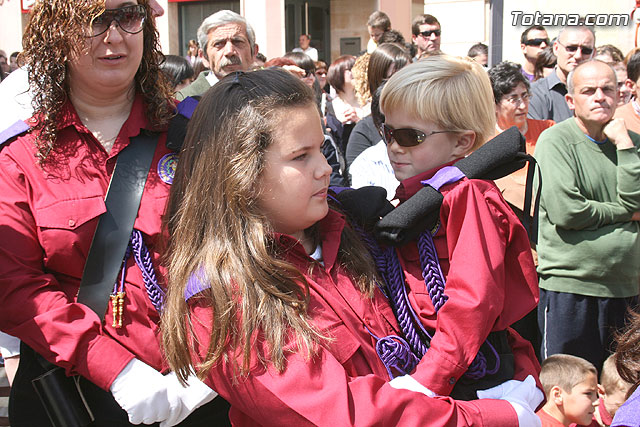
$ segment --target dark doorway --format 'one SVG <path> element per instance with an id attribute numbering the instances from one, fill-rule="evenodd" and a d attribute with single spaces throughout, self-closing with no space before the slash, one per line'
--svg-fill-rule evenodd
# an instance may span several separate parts
<path id="1" fill-rule="evenodd" d="M 289 51 L 298 46 L 298 39 L 301 34 L 311 34 L 311 46 L 317 49 L 319 59 L 329 64 L 331 63 L 330 52 L 331 52 L 330 39 L 330 9 L 329 0 L 285 0 L 285 25 L 286 33 L 285 37 L 286 45 L 286 50 Z"/>

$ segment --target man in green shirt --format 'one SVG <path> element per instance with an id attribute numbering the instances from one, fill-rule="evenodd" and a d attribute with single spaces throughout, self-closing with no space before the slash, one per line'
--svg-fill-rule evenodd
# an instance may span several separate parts
<path id="1" fill-rule="evenodd" d="M 627 307 L 636 303 L 640 278 L 640 159 L 640 136 L 627 130 L 622 119 L 612 119 L 618 100 L 615 71 L 603 62 L 592 60 L 581 64 L 569 74 L 566 101 L 576 116 L 545 130 L 538 140 L 535 152 L 542 179 L 540 203 L 538 246 L 540 286 L 541 290 L 538 320 L 542 335 L 541 358 L 558 353 L 568 353 L 585 358 L 600 368 L 609 351 L 613 331 L 623 325 Z"/>

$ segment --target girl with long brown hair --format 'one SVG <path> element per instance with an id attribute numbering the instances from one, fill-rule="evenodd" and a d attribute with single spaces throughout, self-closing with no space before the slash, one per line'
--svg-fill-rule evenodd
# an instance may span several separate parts
<path id="1" fill-rule="evenodd" d="M 166 147 L 167 123 L 176 111 L 170 87 L 158 65 L 162 60 L 154 16 L 162 11 L 156 0 L 51 0 L 35 2 L 23 39 L 24 53 L 33 98 L 34 114 L 3 146 L 0 155 L 0 213 L 0 301 L 0 330 L 22 340 L 20 364 L 12 388 L 9 404 L 11 426 L 50 426 L 71 402 L 88 407 L 95 425 L 121 426 L 141 423 L 192 426 L 207 423 L 216 415 L 215 402 L 205 406 L 216 394 L 202 383 L 188 381 L 196 387 L 182 388 L 174 375 L 162 375 L 168 371 L 161 352 L 159 324 L 164 292 L 163 270 L 158 268 L 161 215 L 170 189 L 171 167 L 177 156 Z M 108 250 L 103 258 L 120 267 L 117 284 L 107 283 L 107 294 L 94 311 L 78 295 L 92 241 L 100 217 L 123 219 L 104 203 L 117 163 L 122 170 L 122 159 L 143 143 L 138 136 L 150 133 L 158 135 L 149 142 L 150 159 L 142 194 L 132 215 L 135 219 L 130 239 L 122 238 L 123 250 Z M 37 394 L 31 381 L 51 372 L 75 377 L 82 394 L 74 401 L 52 392 L 48 401 Z M 190 416 L 199 405 L 207 417 Z M 226 417 L 226 403 L 222 402 L 221 419 Z M 100 265 L 92 270 L 103 273 Z"/>
<path id="2" fill-rule="evenodd" d="M 420 386 L 419 369 L 409 377 L 398 324 L 380 286 L 373 262 L 354 230 L 333 202 L 327 202 L 330 169 L 320 150 L 323 139 L 321 122 L 312 91 L 298 79 L 282 70 L 267 69 L 226 76 L 204 95 L 191 120 L 171 192 L 167 215 L 169 235 L 167 302 L 163 314 L 165 353 L 171 367 L 184 379 L 194 368 L 200 378 L 231 403 L 230 419 L 234 425 L 467 425 L 473 423 L 493 425 L 517 425 L 517 415 L 508 401 L 491 400 L 463 402 L 426 396 Z M 512 383 L 521 394 L 522 384 Z M 389 382 L 396 375 L 401 382 Z"/>

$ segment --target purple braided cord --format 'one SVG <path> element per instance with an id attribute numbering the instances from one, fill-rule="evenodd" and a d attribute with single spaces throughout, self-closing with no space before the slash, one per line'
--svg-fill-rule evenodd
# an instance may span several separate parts
<path id="1" fill-rule="evenodd" d="M 374 335 L 365 325 L 365 327 L 369 333 L 376 341 L 376 351 L 380 359 L 385 366 L 390 378 L 394 378 L 392 367 L 405 374 L 412 372 L 419 361 L 418 357 L 413 353 L 407 341 L 396 335 L 391 335 L 381 338 Z M 376 264 L 376 267 L 388 284 L 389 282 L 386 277 L 388 252 L 394 252 L 393 248 L 388 248 L 385 254 L 372 236 L 354 223 L 352 225 L 362 238 Z M 389 297 L 387 288 L 379 287 L 385 296 Z M 405 333 L 405 327 L 400 329 Z"/>
<path id="2" fill-rule="evenodd" d="M 437 313 L 448 299 L 448 296 L 444 294 L 445 286 L 445 280 L 438 259 L 432 236 L 430 230 L 425 230 L 419 237 L 418 242 L 418 246 L 423 277 L 430 297 Z M 495 356 L 496 364 L 492 370 L 487 370 L 487 359 L 480 350 L 463 376 L 473 379 L 478 379 L 482 378 L 488 374 L 495 374 L 498 370 L 500 366 L 500 359 L 494 347 L 487 341 L 486 341 Z"/>
<path id="3" fill-rule="evenodd" d="M 430 334 L 425 330 L 417 315 L 409 303 L 402 269 L 395 249 L 390 247 L 383 251 L 369 233 L 354 225 L 355 230 L 359 233 L 369 250 L 379 271 L 385 280 L 389 293 L 388 298 L 393 301 L 393 305 L 398 323 L 408 342 L 400 337 L 393 335 L 380 339 L 368 331 L 377 340 L 376 347 L 376 352 L 388 371 L 390 377 L 393 378 L 391 367 L 409 374 L 428 350 L 428 345 L 423 342 L 416 329 L 416 323 L 425 335 L 431 338 Z M 418 243 L 423 278 L 436 312 L 441 308 L 448 299 L 444 292 L 445 282 L 430 231 L 426 230 L 419 236 Z M 479 351 L 464 376 L 473 379 L 479 379 L 489 374 L 494 374 L 498 371 L 500 364 L 500 359 L 494 347 L 487 341 L 495 357 L 496 364 L 493 369 L 487 371 L 487 361 L 485 355 Z"/>
<path id="4" fill-rule="evenodd" d="M 428 347 L 421 339 L 415 327 L 416 323 L 426 335 L 431 337 L 424 328 L 408 300 L 405 283 L 400 263 L 394 248 L 388 248 L 384 252 L 369 234 L 356 227 L 369 249 L 378 269 L 387 284 L 390 299 L 393 301 L 397 320 L 408 342 L 416 362 L 407 359 L 407 363 L 412 363 L 411 372 L 419 360 L 426 354 Z M 445 288 L 445 280 L 439 262 L 431 234 L 429 230 L 425 230 L 418 238 L 418 247 L 423 277 L 430 297 L 437 313 L 448 299 L 444 292 Z M 473 379 L 479 379 L 489 374 L 494 374 L 498 371 L 500 364 L 500 359 L 494 347 L 487 340 L 487 343 L 495 356 L 496 364 L 493 369 L 488 370 L 486 357 L 480 350 L 463 376 Z M 378 343 L 375 349 L 390 373 L 390 366 L 397 367 L 389 364 L 392 359 L 383 351 L 378 349 Z M 388 336 L 387 346 L 392 346 L 393 350 L 398 352 L 398 358 L 403 360 L 401 345 Z"/>
<path id="5" fill-rule="evenodd" d="M 146 290 L 150 300 L 158 313 L 160 313 L 164 305 L 165 292 L 158 283 L 156 275 L 153 266 L 152 261 L 147 248 L 143 241 L 142 234 L 139 230 L 134 229 L 131 236 L 130 245 L 132 248 L 135 261 L 141 271 Z"/>
<path id="6" fill-rule="evenodd" d="M 404 374 L 408 374 L 412 372 L 419 360 L 413 353 L 405 340 L 399 336 L 395 335 L 390 335 L 377 340 L 376 345 L 376 352 L 386 368 L 390 378 L 395 378 L 390 368 L 394 368 Z"/>
<path id="7" fill-rule="evenodd" d="M 360 228 L 355 226 L 355 230 L 361 235 L 371 254 L 375 262 L 377 270 L 380 272 L 388 286 L 388 291 L 392 293 L 393 306 L 396 311 L 396 317 L 403 332 L 410 342 L 414 351 L 420 346 L 424 347 L 424 351 L 419 355 L 422 356 L 426 351 L 426 345 L 423 344 L 415 328 L 415 324 L 418 324 L 425 335 L 430 336 L 424 328 L 410 305 L 404 284 L 404 279 L 401 267 L 394 248 L 390 247 L 383 251 L 372 236 Z M 394 277 L 390 277 L 390 272 L 394 273 Z M 391 288 L 399 283 L 402 285 Z M 383 290 L 388 299 L 387 291 Z M 393 269 L 387 268 L 395 265 Z M 411 322 L 412 317 L 416 323 Z"/>
<path id="8" fill-rule="evenodd" d="M 421 358 L 427 352 L 428 348 L 426 344 L 422 342 L 413 322 L 414 314 L 411 306 L 408 300 L 403 272 L 398 258 L 394 248 L 392 247 L 387 249 L 384 253 L 387 259 L 387 268 L 384 273 L 391 299 L 396 310 L 396 317 L 401 328 L 414 353 Z"/>
<path id="9" fill-rule="evenodd" d="M 351 224 L 354 229 L 360 236 L 368 249 L 369 252 L 373 259 L 378 272 L 386 272 L 387 263 L 386 258 L 383 253 L 381 249 L 371 234 L 366 232 L 354 222 Z M 384 295 L 388 297 L 386 288 L 378 284 L 379 289 L 383 292 Z"/>
<path id="10" fill-rule="evenodd" d="M 487 360 L 483 353 L 480 350 L 470 365 L 464 376 L 468 378 L 474 379 L 478 379 L 482 378 L 487 375 L 491 375 L 495 374 L 498 370 L 500 366 L 500 360 L 499 356 L 497 352 L 491 343 L 487 340 L 486 342 L 492 351 L 495 357 L 496 363 L 493 369 L 489 370 L 487 368 Z"/>
<path id="11" fill-rule="evenodd" d="M 400 327 L 415 354 L 421 357 L 426 353 L 427 347 L 422 341 L 418 333 L 415 328 L 415 324 L 419 324 L 425 334 L 427 333 L 410 305 L 404 284 L 405 283 L 401 266 L 394 248 L 390 247 L 383 251 L 372 237 L 361 229 L 356 227 L 369 249 L 376 264 L 378 270 L 386 281 L 390 298 L 394 303 L 395 313 Z"/>
<path id="12" fill-rule="evenodd" d="M 118 287 L 118 282 L 114 283 L 114 286 L 112 295 L 116 295 L 118 291 L 123 291 L 125 282 L 126 271 L 126 267 L 127 261 L 131 253 L 130 245 L 128 245 L 125 252 L 122 263 L 120 277 L 120 282 Z"/>
<path id="13" fill-rule="evenodd" d="M 439 262 L 431 234 L 429 230 L 425 230 L 419 237 L 418 242 L 418 246 L 423 277 L 430 297 L 434 306 L 437 313 L 449 297 L 444 293 L 445 287 L 445 280 Z"/>

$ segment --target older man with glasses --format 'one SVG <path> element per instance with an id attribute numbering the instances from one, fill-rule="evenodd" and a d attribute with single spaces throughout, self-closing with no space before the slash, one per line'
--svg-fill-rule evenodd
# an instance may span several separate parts
<path id="1" fill-rule="evenodd" d="M 547 77 L 539 80 L 532 85 L 531 90 L 532 96 L 529 109 L 529 118 L 542 120 L 551 119 L 558 123 L 574 115 L 564 98 L 567 93 L 566 83 L 568 74 L 572 71 L 581 63 L 592 58 L 595 47 L 595 35 L 590 28 L 583 26 L 573 26 L 562 29 L 553 45 L 553 51 L 557 58 L 557 65 L 554 71 Z"/>
<path id="2" fill-rule="evenodd" d="M 538 25 L 527 28 L 521 35 L 521 44 L 520 44 L 525 60 L 522 66 L 522 73 L 530 82 L 534 81 L 534 72 L 536 60 L 544 48 L 550 45 L 550 41 L 546 30 L 543 26 Z"/>

